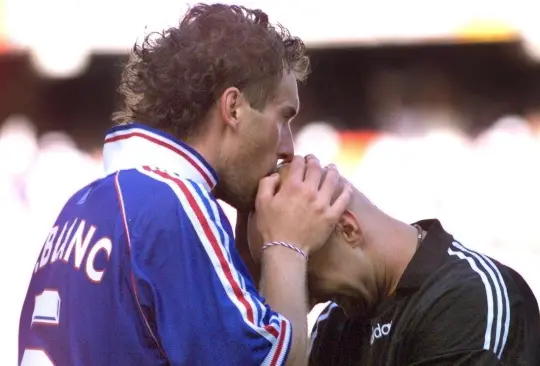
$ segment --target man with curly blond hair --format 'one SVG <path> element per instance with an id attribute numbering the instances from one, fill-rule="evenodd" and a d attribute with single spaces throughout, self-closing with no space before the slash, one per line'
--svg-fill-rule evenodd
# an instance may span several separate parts
<path id="1" fill-rule="evenodd" d="M 19 341 L 20 365 L 233 365 L 305 365 L 307 361 L 307 316 L 306 261 L 308 254 L 322 246 L 348 204 L 352 191 L 346 186 L 336 201 L 331 199 L 340 178 L 334 168 L 319 185 L 323 170 L 315 157 L 295 157 L 289 124 L 299 109 L 297 82 L 305 79 L 310 65 L 302 42 L 280 27 L 272 27 L 265 12 L 237 6 L 198 4 L 189 10 L 178 26 L 147 36 L 141 44 L 136 44 L 123 74 L 120 89 L 125 105 L 114 117 L 116 124 L 105 137 L 104 160 L 107 176 L 79 190 L 66 204 L 47 237 L 37 261 L 21 315 Z M 232 229 L 216 199 L 222 199 L 243 212 L 255 206 L 258 213 L 258 228 L 264 240 L 260 292 L 248 273 L 236 249 Z M 291 172 L 285 180 L 273 173 L 279 160 L 290 161 Z"/>

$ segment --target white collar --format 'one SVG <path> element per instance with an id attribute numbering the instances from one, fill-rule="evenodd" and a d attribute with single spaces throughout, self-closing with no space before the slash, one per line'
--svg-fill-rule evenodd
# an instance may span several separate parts
<path id="1" fill-rule="evenodd" d="M 190 179 L 202 184 L 210 191 L 214 188 L 218 181 L 216 172 L 204 159 L 199 153 L 189 146 L 167 133 L 147 126 L 135 123 L 115 126 L 108 131 L 106 135 L 103 153 L 104 167 L 107 175 L 117 171 L 137 168 L 148 165 L 157 167 L 178 174 L 181 178 Z"/>

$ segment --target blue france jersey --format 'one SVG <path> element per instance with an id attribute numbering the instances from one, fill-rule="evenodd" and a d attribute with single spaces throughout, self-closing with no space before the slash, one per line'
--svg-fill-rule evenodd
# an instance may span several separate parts
<path id="1" fill-rule="evenodd" d="M 289 351 L 292 332 L 289 321 L 269 308 L 258 294 L 235 248 L 232 229 L 224 213 L 211 192 L 217 181 L 216 174 L 196 151 L 165 133 L 136 124 L 113 127 L 105 139 L 104 159 L 107 176 L 81 189 L 67 202 L 49 233 L 36 263 L 21 315 L 19 334 L 19 364 L 24 366 L 75 365 L 284 365 Z"/>

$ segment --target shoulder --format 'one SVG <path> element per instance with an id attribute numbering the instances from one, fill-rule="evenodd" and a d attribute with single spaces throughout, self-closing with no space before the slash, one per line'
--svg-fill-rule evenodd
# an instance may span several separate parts
<path id="1" fill-rule="evenodd" d="M 320 342 L 325 342 L 325 339 L 332 338 L 341 333 L 343 326 L 347 320 L 347 317 L 343 310 L 334 302 L 330 302 L 322 311 L 315 322 L 311 335 L 312 350 L 313 346 Z"/>
<path id="2" fill-rule="evenodd" d="M 404 323 L 410 332 L 409 340 L 411 347 L 411 356 L 423 358 L 459 355 L 466 357 L 473 349 L 486 357 L 507 358 L 520 353 L 526 343 L 532 343 L 532 338 L 538 339 L 537 335 L 526 335 L 527 322 L 538 324 L 538 316 L 532 318 L 529 313 L 538 312 L 536 302 L 526 300 L 530 290 L 521 277 L 515 271 L 484 254 L 472 250 L 454 241 L 448 249 L 449 259 L 429 280 L 418 294 L 418 302 L 414 302 L 414 316 L 410 318 L 410 322 Z M 527 303 L 533 304 L 529 309 Z"/>
<path id="3" fill-rule="evenodd" d="M 313 328 L 310 341 L 309 366 L 316 366 L 330 364 L 334 361 L 332 355 L 339 355 L 339 342 L 338 344 L 343 326 L 346 321 L 345 314 L 337 304 L 330 302 L 323 310 L 318 317 Z"/>
<path id="4" fill-rule="evenodd" d="M 430 297 L 436 299 L 458 296 L 462 302 L 468 299 L 475 299 L 480 304 L 484 305 L 492 301 L 504 301 L 510 298 L 516 298 L 520 297 L 519 293 L 513 280 L 511 274 L 512 270 L 488 256 L 467 247 L 454 240 L 448 249 L 449 261 L 440 269 L 429 283 L 426 290 L 430 292 L 437 292 L 440 297 Z"/>
<path id="5" fill-rule="evenodd" d="M 324 323 L 341 318 L 340 313 L 344 318 L 344 313 L 342 309 L 337 304 L 333 302 L 328 302 L 323 308 L 320 312 L 318 316 L 314 325 L 313 332 Z"/>
<path id="6" fill-rule="evenodd" d="M 309 361 L 310 366 L 341 364 L 343 357 L 361 357 L 362 349 L 368 344 L 371 333 L 371 328 L 369 319 L 361 316 L 348 317 L 341 307 L 334 303 L 329 303 L 321 313 L 314 327 L 311 337 Z"/>
<path id="7" fill-rule="evenodd" d="M 189 226 L 194 222 L 215 221 L 219 219 L 219 210 L 217 202 L 207 190 L 202 185 L 190 180 L 182 178 L 174 173 L 152 167 L 143 167 L 136 169 L 121 171 L 110 178 L 114 181 L 119 205 L 129 227 L 132 228 L 136 225 L 144 229 L 150 226 L 157 228 L 173 228 L 180 231 L 183 223 Z"/>
<path id="8" fill-rule="evenodd" d="M 437 272 L 421 291 L 415 311 L 414 322 L 418 327 L 415 333 L 416 337 L 428 339 L 435 343 L 434 334 L 443 334 L 447 336 L 463 337 L 470 345 L 474 345 L 497 354 L 505 345 L 509 330 L 514 326 L 514 322 L 520 315 L 515 311 L 516 305 L 522 303 L 522 298 L 516 286 L 509 273 L 509 269 L 488 256 L 470 249 L 454 241 L 447 251 L 451 259 L 442 267 Z"/>
<path id="9" fill-rule="evenodd" d="M 449 259 L 423 286 L 418 294 L 415 311 L 419 321 L 425 324 L 439 319 L 443 325 L 449 322 L 458 322 L 463 326 L 474 325 L 479 322 L 504 322 L 510 318 L 511 310 L 515 304 L 521 302 L 521 296 L 511 276 L 508 268 L 486 255 L 464 246 L 455 240 L 448 248 Z"/>
<path id="10" fill-rule="evenodd" d="M 118 193 L 130 200 L 142 205 L 146 204 L 147 208 L 154 211 L 182 207 L 185 209 L 193 207 L 197 204 L 204 204 L 208 201 L 215 202 L 213 196 L 200 184 L 191 180 L 183 178 L 174 172 L 170 172 L 154 167 L 145 166 L 140 168 L 117 172 L 114 177 L 115 183 Z"/>

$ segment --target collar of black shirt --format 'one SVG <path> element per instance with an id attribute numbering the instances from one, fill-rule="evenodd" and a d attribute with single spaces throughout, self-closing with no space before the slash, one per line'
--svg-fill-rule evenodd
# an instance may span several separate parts
<path id="1" fill-rule="evenodd" d="M 408 296 L 420 289 L 427 279 L 443 266 L 448 257 L 448 249 L 453 240 L 452 236 L 444 230 L 440 222 L 435 219 L 429 219 L 416 222 L 426 233 L 416 252 L 406 268 L 399 282 L 394 295 L 386 298 L 377 306 L 369 316 L 371 318 L 381 315 L 401 298 Z"/>
<path id="2" fill-rule="evenodd" d="M 444 265 L 448 258 L 448 249 L 454 239 L 451 235 L 444 230 L 440 222 L 435 219 L 429 219 L 416 222 L 426 233 L 417 250 L 405 270 L 393 295 L 385 298 L 366 316 L 372 319 L 385 313 L 388 309 L 393 308 L 396 302 L 414 293 L 421 288 L 428 278 Z"/>
<path id="3" fill-rule="evenodd" d="M 406 268 L 399 282 L 395 293 L 397 297 L 406 295 L 419 289 L 426 280 L 444 264 L 448 257 L 447 251 L 453 240 L 452 236 L 444 230 L 440 222 L 434 219 L 429 219 L 416 222 L 427 234 L 420 244 L 410 263 Z"/>

